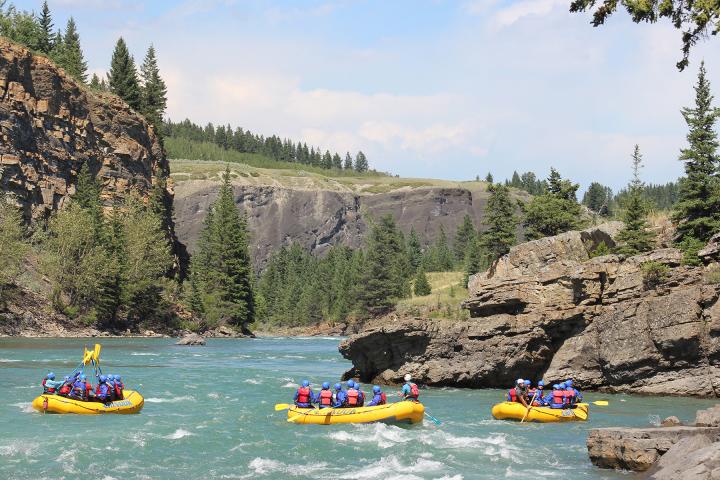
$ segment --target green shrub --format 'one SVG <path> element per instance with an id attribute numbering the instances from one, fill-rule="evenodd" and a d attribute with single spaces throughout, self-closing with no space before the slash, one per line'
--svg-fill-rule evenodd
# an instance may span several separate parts
<path id="1" fill-rule="evenodd" d="M 608 255 L 611 253 L 610 247 L 603 241 L 597 245 L 595 249 L 589 251 L 589 257 L 592 258 Z"/>
<path id="2" fill-rule="evenodd" d="M 720 265 L 715 265 L 707 270 L 703 276 L 703 280 L 705 284 L 712 285 L 716 285 L 720 284 Z"/>
<path id="3" fill-rule="evenodd" d="M 646 289 L 653 289 L 665 283 L 667 280 L 669 268 L 665 265 L 655 261 L 649 261 L 641 264 L 641 269 L 643 276 L 643 284 Z"/>

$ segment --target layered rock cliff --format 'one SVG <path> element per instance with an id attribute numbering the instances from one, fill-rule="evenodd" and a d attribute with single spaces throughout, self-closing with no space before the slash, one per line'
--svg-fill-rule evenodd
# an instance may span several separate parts
<path id="1" fill-rule="evenodd" d="M 158 138 L 144 119 L 115 96 L 88 91 L 47 58 L 31 54 L 28 50 L 0 37 L 0 164 L 4 167 L 0 185 L 22 208 L 27 221 L 36 221 L 47 217 L 51 211 L 63 207 L 74 192 L 78 172 L 83 164 L 87 163 L 91 172 L 101 182 L 103 202 L 109 207 L 133 190 L 147 198 L 152 185 L 169 174 L 169 167 Z M 168 187 L 165 195 L 168 206 L 172 203 L 172 189 Z"/>
<path id="2" fill-rule="evenodd" d="M 550 380 L 574 378 L 581 388 L 618 392 L 720 396 L 720 286 L 705 281 L 705 268 L 681 266 L 681 252 L 670 248 L 627 258 L 614 255 L 591 258 L 589 253 L 601 242 L 613 247 L 612 237 L 619 225 L 608 225 L 581 232 L 572 232 L 516 246 L 490 270 L 471 279 L 470 296 L 464 304 L 474 318 L 464 322 L 418 319 L 376 322 L 341 344 L 340 352 L 354 363 L 355 372 L 364 380 L 395 382 L 407 371 L 421 382 L 434 385 L 454 385 L 466 387 L 505 387 L 519 377 Z M 664 265 L 669 269 L 658 285 L 650 285 L 642 269 L 643 264 L 652 261 Z M 712 263 L 715 248 L 711 247 L 706 260 Z"/>
<path id="3" fill-rule="evenodd" d="M 467 213 L 480 226 L 488 195 L 484 188 L 476 185 L 472 188 L 436 186 L 425 185 L 412 188 L 406 187 L 384 192 L 357 191 L 337 183 L 321 185 L 299 177 L 285 184 L 275 183 L 271 177 L 236 176 L 233 181 L 236 203 L 246 213 L 253 240 L 253 256 L 260 267 L 271 252 L 292 242 L 301 244 L 314 253 L 321 254 L 333 245 L 361 246 L 370 221 L 392 213 L 402 231 L 408 233 L 413 226 L 421 238 L 429 242 L 436 240 L 442 225 L 450 239 Z M 175 200 L 175 217 L 179 239 L 192 251 L 195 245 L 209 206 L 216 198 L 219 186 L 219 180 L 178 181 Z"/>

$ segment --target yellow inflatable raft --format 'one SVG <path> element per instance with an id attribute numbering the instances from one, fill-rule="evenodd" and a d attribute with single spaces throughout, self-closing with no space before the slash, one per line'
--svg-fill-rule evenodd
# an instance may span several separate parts
<path id="1" fill-rule="evenodd" d="M 341 408 L 311 409 L 292 406 L 288 409 L 288 422 L 302 424 L 318 424 L 365 423 L 379 422 L 390 423 L 419 423 L 423 420 L 425 408 L 421 403 L 410 401 L 402 401 L 400 402 L 377 406 L 353 408 Z"/>
<path id="2" fill-rule="evenodd" d="M 527 409 L 522 404 L 515 402 L 502 402 L 493 406 L 492 411 L 493 418 L 503 420 L 510 419 L 520 421 L 525 417 L 525 421 L 546 423 L 553 422 L 586 421 L 588 418 L 589 405 L 585 403 L 580 403 L 570 409 L 555 409 L 547 407 L 531 407 L 526 418 L 525 416 Z"/>
<path id="3" fill-rule="evenodd" d="M 35 410 L 42 412 L 64 414 L 70 413 L 81 414 L 132 414 L 139 413 L 142 409 L 144 405 L 144 399 L 141 394 L 136 391 L 125 389 L 123 392 L 124 399 L 105 404 L 100 402 L 82 401 L 66 397 L 53 394 L 43 394 L 33 400 L 32 405 Z"/>

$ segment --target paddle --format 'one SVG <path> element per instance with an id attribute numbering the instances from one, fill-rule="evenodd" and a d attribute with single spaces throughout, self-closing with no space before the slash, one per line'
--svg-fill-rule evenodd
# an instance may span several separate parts
<path id="1" fill-rule="evenodd" d="M 532 398 L 530 403 L 529 403 L 526 411 L 521 421 L 522 424 L 532 408 L 532 405 L 534 401 L 537 396 L 537 390 L 536 390 Z"/>
<path id="2" fill-rule="evenodd" d="M 286 410 L 292 406 L 290 404 L 286 404 L 280 403 L 281 404 L 276 404 L 274 408 L 275 408 L 275 412 L 276 411 Z"/>
<path id="3" fill-rule="evenodd" d="M 609 404 L 609 402 L 605 400 L 601 400 L 600 401 L 596 401 L 590 402 L 594 405 L 601 406 L 608 406 Z"/>
<path id="4" fill-rule="evenodd" d="M 580 419 L 581 420 L 587 420 L 588 416 L 588 412 L 585 410 L 578 408 L 574 408 L 576 409 L 572 409 L 574 416 Z"/>
<path id="5" fill-rule="evenodd" d="M 427 412 L 424 412 L 425 415 L 430 419 L 437 425 L 440 425 L 441 423 L 438 419 L 431 415 Z"/>

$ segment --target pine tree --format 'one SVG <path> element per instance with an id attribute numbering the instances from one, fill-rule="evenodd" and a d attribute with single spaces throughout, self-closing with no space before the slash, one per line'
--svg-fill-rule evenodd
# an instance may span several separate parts
<path id="1" fill-rule="evenodd" d="M 709 81 L 706 77 L 704 62 L 700 66 L 697 85 L 695 87 L 695 108 L 682 108 L 682 114 L 689 127 L 687 138 L 690 147 L 681 150 L 680 160 L 684 162 L 686 176 L 680 181 L 679 199 L 674 208 L 673 219 L 676 224 L 676 243 L 685 253 L 685 259 L 690 263 L 698 263 L 697 252 L 709 239 L 712 235 L 720 230 L 720 181 L 718 177 L 718 169 L 720 161 L 717 150 L 719 145 L 714 126 L 720 116 L 720 110 L 712 106 L 713 98 Z"/>
<path id="2" fill-rule="evenodd" d="M 597 182 L 592 182 L 583 197 L 582 203 L 589 209 L 596 214 L 606 216 L 608 216 L 610 212 L 610 203 L 612 199 L 612 192 L 608 187 L 604 186 Z"/>
<path id="3" fill-rule="evenodd" d="M 467 213 L 463 219 L 463 223 L 459 225 L 454 238 L 453 247 L 456 263 L 460 265 L 463 263 L 467 253 L 468 247 L 477 236 L 475 227 L 470 217 Z"/>
<path id="4" fill-rule="evenodd" d="M 205 223 L 198 245 L 198 252 L 192 262 L 192 274 L 197 275 L 198 283 L 202 288 L 204 308 L 209 319 L 214 323 L 226 321 L 232 324 L 243 326 L 254 321 L 253 273 L 250 260 L 246 219 L 240 213 L 235 204 L 228 166 L 223 177 L 223 182 L 217 199 L 211 207 L 211 211 L 206 218 Z"/>
<path id="5" fill-rule="evenodd" d="M 508 252 L 512 246 L 516 243 L 516 236 L 517 218 L 515 215 L 515 205 L 510 196 L 510 191 L 505 185 L 495 184 L 489 187 L 490 196 L 485 211 L 483 223 L 487 226 L 487 230 L 483 233 L 481 241 L 483 247 L 489 256 L 492 262 Z"/>
<path id="6" fill-rule="evenodd" d="M 417 271 L 414 281 L 414 294 L 417 296 L 424 296 L 429 295 L 432 291 L 431 286 L 429 282 L 425 273 L 424 269 L 420 266 Z"/>
<path id="7" fill-rule="evenodd" d="M 30 250 L 30 246 L 25 237 L 26 233 L 21 211 L 13 205 L 8 202 L 4 192 L 0 189 L 0 308 L 4 306 L 5 299 L 3 293 L 6 287 L 13 284 L 22 271 L 22 264 Z M 2 177 L 2 168 L 0 164 L 0 180 Z"/>
<path id="8" fill-rule="evenodd" d="M 95 239 L 96 244 L 101 245 L 106 239 L 105 223 L 104 219 L 102 206 L 100 198 L 101 188 L 97 181 L 91 174 L 86 161 L 81 167 L 78 175 L 75 194 L 72 197 L 73 202 L 85 211 L 89 213 L 93 223 Z"/>
<path id="9" fill-rule="evenodd" d="M 642 156 L 639 150 L 639 146 L 635 145 L 632 157 L 632 166 L 633 176 L 628 188 L 628 194 L 623 217 L 624 227 L 617 237 L 620 247 L 616 249 L 617 253 L 632 255 L 652 250 L 655 243 L 655 234 L 648 230 L 648 225 L 646 221 L 647 209 L 646 201 L 643 196 L 644 184 L 640 178 L 640 170 L 642 166 Z"/>
<path id="10" fill-rule="evenodd" d="M 465 273 L 463 281 L 463 285 L 466 289 L 468 286 L 469 277 L 480 272 L 487 264 L 487 256 L 483 251 L 479 238 L 474 238 L 468 246 L 468 248 L 465 260 Z"/>
<path id="11" fill-rule="evenodd" d="M 87 63 L 85 62 L 80 43 L 80 39 L 74 19 L 70 17 L 67 23 L 65 33 L 63 40 L 62 54 L 59 58 L 61 66 L 72 76 L 83 83 L 87 81 Z"/>
<path id="12" fill-rule="evenodd" d="M 406 250 L 408 255 L 409 262 L 412 269 L 416 270 L 421 265 L 423 256 L 422 247 L 420 240 L 413 226 L 408 237 L 407 246 Z"/>
<path id="13" fill-rule="evenodd" d="M 494 183 L 494 180 L 492 175 L 489 171 L 485 178 L 485 180 L 486 182 L 491 184 Z"/>
<path id="14" fill-rule="evenodd" d="M 38 19 L 39 24 L 41 29 L 38 47 L 39 47 L 39 51 L 47 55 L 51 54 L 52 46 L 53 28 L 52 17 L 46 0 L 44 1 L 41 9 L 41 13 Z"/>
<path id="15" fill-rule="evenodd" d="M 526 238 L 530 240 L 541 238 L 547 236 L 553 236 L 571 230 L 580 228 L 583 224 L 582 210 L 576 199 L 576 191 L 580 186 L 560 177 L 562 176 L 553 167 L 547 182 L 547 190 L 543 194 L 535 196 L 525 207 L 525 214 L 524 225 L 526 229 Z"/>
<path id="16" fill-rule="evenodd" d="M 64 38 L 61 30 L 57 30 L 53 36 L 51 42 L 51 47 L 49 55 L 52 60 L 59 65 L 62 66 L 63 59 L 64 53 Z"/>
<path id="17" fill-rule="evenodd" d="M 358 172 L 365 172 L 369 169 L 369 165 L 366 157 L 362 151 L 359 151 L 356 156 L 355 161 L 355 170 Z"/>
<path id="18" fill-rule="evenodd" d="M 352 170 L 353 168 L 353 161 L 351 155 L 347 151 L 346 154 L 344 162 L 344 169 L 347 170 Z"/>
<path id="19" fill-rule="evenodd" d="M 404 275 L 404 269 L 405 253 L 395 221 L 391 215 L 386 215 L 373 225 L 366 241 L 366 253 L 361 280 L 358 285 L 363 285 L 358 295 L 361 307 L 367 312 L 372 314 L 387 311 L 397 299 L 402 297 L 407 291 L 407 279 Z"/>
<path id="20" fill-rule="evenodd" d="M 98 91 L 102 91 L 102 86 L 101 81 L 97 74 L 93 72 L 89 86 L 92 89 Z"/>
<path id="21" fill-rule="evenodd" d="M 117 42 L 112 57 L 110 71 L 108 74 L 108 81 L 110 90 L 126 102 L 129 106 L 137 111 L 142 111 L 142 97 L 139 85 L 137 72 L 134 60 L 130 54 L 124 39 L 120 37 Z"/>
<path id="22" fill-rule="evenodd" d="M 167 87 L 160 75 L 159 68 L 157 64 L 156 53 L 153 45 L 151 44 L 147 52 L 140 70 L 140 74 L 142 82 L 141 92 L 142 106 L 142 112 L 149 123 L 155 127 L 155 131 L 159 132 L 167 105 Z M 231 128 L 227 133 L 232 133 Z"/>
<path id="23" fill-rule="evenodd" d="M 444 228 L 441 224 L 439 235 L 436 241 L 434 250 L 436 261 L 436 267 L 441 271 L 452 271 L 454 267 L 454 258 L 449 246 L 447 236 Z"/>

